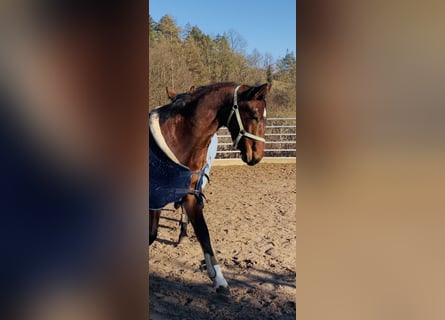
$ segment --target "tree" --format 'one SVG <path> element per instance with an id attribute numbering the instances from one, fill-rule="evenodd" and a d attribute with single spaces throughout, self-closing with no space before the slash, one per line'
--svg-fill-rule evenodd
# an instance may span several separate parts
<path id="1" fill-rule="evenodd" d="M 150 47 L 153 47 L 154 44 L 153 43 L 158 39 L 157 35 L 158 25 L 151 16 L 150 14 L 149 17 L 149 39 Z"/>
<path id="2" fill-rule="evenodd" d="M 273 81 L 273 70 L 272 65 L 268 65 L 266 72 L 266 78 L 268 83 L 272 85 Z"/>
<path id="3" fill-rule="evenodd" d="M 182 30 L 181 35 L 181 40 L 184 41 L 188 38 L 190 34 L 193 27 L 190 23 L 187 23 Z"/>
<path id="4" fill-rule="evenodd" d="M 268 52 L 267 51 L 264 55 L 263 60 L 263 67 L 266 68 L 269 66 L 272 66 L 274 64 L 274 60 L 272 54 Z"/>
<path id="5" fill-rule="evenodd" d="M 158 29 L 161 36 L 163 40 L 167 42 L 169 50 L 164 52 L 165 56 L 168 57 L 169 71 L 170 78 L 168 83 L 171 87 L 175 87 L 175 74 L 177 58 L 178 48 L 180 43 L 180 39 L 179 35 L 181 30 L 177 25 L 173 17 L 169 15 L 164 15 L 160 20 L 158 24 Z"/>
<path id="6" fill-rule="evenodd" d="M 287 51 L 285 56 L 282 59 L 278 60 L 277 65 L 278 72 L 285 74 L 288 73 L 292 72 L 295 69 L 296 65 L 296 59 L 293 52 L 291 52 Z"/>
<path id="7" fill-rule="evenodd" d="M 217 35 L 214 40 L 214 75 L 215 81 L 229 81 L 233 76 L 235 70 L 235 66 L 233 54 L 228 41 L 225 35 Z"/>
<path id="8" fill-rule="evenodd" d="M 188 73 L 190 73 L 191 77 L 193 83 L 206 83 L 206 71 L 207 69 L 202 58 L 202 51 L 193 37 L 189 36 L 184 41 L 182 47 L 183 54 L 185 63 L 188 69 Z"/>
<path id="9" fill-rule="evenodd" d="M 228 39 L 230 46 L 234 52 L 239 53 L 244 53 L 247 46 L 247 42 L 236 30 L 232 29 L 231 29 L 226 33 L 224 34 L 227 39 Z"/>
<path id="10" fill-rule="evenodd" d="M 179 41 L 180 28 L 176 26 L 176 23 L 173 17 L 169 15 L 164 15 L 160 20 L 157 26 L 157 28 L 161 35 L 166 39 L 172 42 L 176 42 Z"/>
<path id="11" fill-rule="evenodd" d="M 214 72 L 213 68 L 214 66 L 214 49 L 215 51 L 214 43 L 210 36 L 205 34 L 196 26 L 191 29 L 189 37 L 193 38 L 195 42 L 200 50 L 200 54 L 199 56 L 202 60 L 204 65 L 206 68 L 206 74 L 208 78 L 214 81 Z"/>
<path id="12" fill-rule="evenodd" d="M 249 65 L 254 68 L 261 68 L 262 66 L 263 58 L 260 52 L 256 49 L 254 49 L 250 55 L 248 57 Z"/>

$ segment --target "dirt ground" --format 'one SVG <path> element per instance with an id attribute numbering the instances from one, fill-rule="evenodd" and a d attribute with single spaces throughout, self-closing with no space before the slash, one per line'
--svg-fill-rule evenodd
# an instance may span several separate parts
<path id="1" fill-rule="evenodd" d="M 245 165 L 225 166 L 213 166 L 210 178 L 211 184 L 204 189 L 208 202 L 205 207 L 205 214 L 214 250 L 230 287 L 231 293 L 229 299 L 222 299 L 217 296 L 206 273 L 199 268 L 203 255 L 191 225 L 189 225 L 189 240 L 176 246 L 179 233 L 179 224 L 180 212 L 163 212 L 158 239 L 150 248 L 149 270 L 150 306 L 150 320 L 178 319 L 295 319 L 296 275 L 295 271 L 296 239 L 296 164 L 282 164 L 261 163 L 253 168 Z"/>

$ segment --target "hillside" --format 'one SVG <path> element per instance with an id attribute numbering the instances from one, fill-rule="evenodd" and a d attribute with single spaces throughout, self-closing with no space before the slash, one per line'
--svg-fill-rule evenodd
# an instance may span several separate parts
<path id="1" fill-rule="evenodd" d="M 289 52 L 282 58 L 274 62 L 270 54 L 262 54 L 255 50 L 249 54 L 243 51 L 244 40 L 240 35 L 233 31 L 212 37 L 200 30 L 198 26 L 188 24 L 184 27 L 179 27 L 171 16 L 166 15 L 157 22 L 149 17 L 150 28 L 149 41 L 150 45 L 149 56 L 149 82 L 150 90 L 149 105 L 150 109 L 168 102 L 165 92 L 165 87 L 169 86 L 179 92 L 187 91 L 192 85 L 201 86 L 216 82 L 232 81 L 252 85 L 268 82 L 272 82 L 272 90 L 268 101 L 269 117 L 286 116 L 295 116 L 296 104 L 296 60 L 293 52 Z"/>

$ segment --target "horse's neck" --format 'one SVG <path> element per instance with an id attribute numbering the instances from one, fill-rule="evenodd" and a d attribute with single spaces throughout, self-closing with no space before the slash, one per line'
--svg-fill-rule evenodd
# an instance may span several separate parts
<path id="1" fill-rule="evenodd" d="M 178 115 L 166 121 L 162 127 L 164 128 L 163 133 L 167 143 L 179 161 L 192 170 L 199 170 L 204 166 L 207 160 L 207 152 L 212 137 L 219 128 L 219 124 L 215 120 L 219 109 L 212 110 L 208 110 L 201 112 L 198 108 L 192 117 L 186 117 L 182 115 Z"/>

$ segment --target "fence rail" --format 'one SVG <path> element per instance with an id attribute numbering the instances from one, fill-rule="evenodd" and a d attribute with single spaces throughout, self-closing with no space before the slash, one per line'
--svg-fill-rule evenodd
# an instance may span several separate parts
<path id="1" fill-rule="evenodd" d="M 296 157 L 296 118 L 269 118 L 267 122 L 265 135 L 266 139 L 265 157 L 289 157 L 291 158 Z M 219 141 L 216 159 L 224 159 L 239 158 L 239 150 L 233 150 L 232 145 L 233 145 L 230 134 L 226 128 L 222 128 L 218 133 Z"/>

